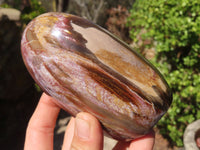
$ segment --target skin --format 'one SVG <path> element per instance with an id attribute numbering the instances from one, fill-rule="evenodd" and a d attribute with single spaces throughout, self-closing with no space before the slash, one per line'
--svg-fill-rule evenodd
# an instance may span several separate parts
<path id="1" fill-rule="evenodd" d="M 27 128 L 25 141 L 24 150 L 53 150 L 53 145 L 54 129 L 56 122 L 60 109 L 58 105 L 54 103 L 55 100 L 51 97 L 45 94 L 42 94 L 41 98 L 35 111 L 30 120 Z M 64 138 L 63 143 L 62 150 L 103 150 L 103 132 L 100 124 L 96 118 L 88 113 L 82 112 L 78 114 L 77 113 L 76 117 L 72 117 L 67 127 Z M 143 150 L 152 150 L 154 145 L 155 135 L 153 131 L 143 137 L 129 142 L 125 142 L 119 141 L 113 149 L 114 150 L 125 150 L 129 147 L 129 150 L 134 150 L 138 149 Z"/>

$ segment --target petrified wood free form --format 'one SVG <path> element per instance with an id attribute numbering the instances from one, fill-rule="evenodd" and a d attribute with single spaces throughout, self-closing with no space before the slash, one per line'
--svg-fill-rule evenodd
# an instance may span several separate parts
<path id="1" fill-rule="evenodd" d="M 28 24 L 23 34 L 21 44 L 22 55 L 26 66 L 32 76 L 37 83 L 46 93 L 55 98 L 58 102 L 65 110 L 74 115 L 81 111 L 89 112 L 97 118 L 101 123 L 105 131 L 115 139 L 128 140 L 140 137 L 149 132 L 167 110 L 172 102 L 172 95 L 166 82 L 158 71 L 146 60 L 124 43 L 105 30 L 85 19 L 72 15 L 61 13 L 46 13 L 36 18 Z"/>

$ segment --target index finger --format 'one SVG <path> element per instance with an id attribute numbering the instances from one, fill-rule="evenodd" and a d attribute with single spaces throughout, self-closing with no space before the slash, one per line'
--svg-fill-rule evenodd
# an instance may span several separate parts
<path id="1" fill-rule="evenodd" d="M 35 111 L 30 120 L 27 128 L 26 135 L 24 150 L 31 150 L 35 149 L 40 150 L 48 149 L 49 150 L 53 150 L 53 137 L 56 120 L 58 116 L 60 109 L 53 101 L 55 100 L 53 98 L 43 93 L 37 106 Z"/>

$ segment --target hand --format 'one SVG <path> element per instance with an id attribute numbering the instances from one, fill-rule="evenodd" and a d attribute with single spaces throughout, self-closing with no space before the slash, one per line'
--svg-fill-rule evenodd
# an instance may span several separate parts
<path id="1" fill-rule="evenodd" d="M 26 136 L 24 150 L 53 150 L 53 143 L 54 129 L 56 122 L 60 109 L 61 108 L 52 101 L 56 101 L 48 95 L 43 94 L 35 111 L 29 122 L 26 133 Z M 63 143 L 62 150 L 68 150 L 73 149 L 80 150 L 78 149 L 85 150 L 103 150 L 103 132 L 100 124 L 96 118 L 89 114 L 84 112 L 80 112 L 76 117 L 72 117 L 67 127 L 65 134 Z M 154 132 L 153 132 L 141 138 L 134 140 L 130 142 L 120 142 L 120 140 L 112 150 L 124 150 L 129 147 L 129 150 L 149 150 L 153 149 L 154 141 Z"/>

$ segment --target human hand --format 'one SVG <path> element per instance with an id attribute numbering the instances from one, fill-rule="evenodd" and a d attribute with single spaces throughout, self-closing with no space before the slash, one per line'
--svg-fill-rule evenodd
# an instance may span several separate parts
<path id="1" fill-rule="evenodd" d="M 26 137 L 25 141 L 24 150 L 53 150 L 53 143 L 54 129 L 56 122 L 60 109 L 61 108 L 52 101 L 56 101 L 51 97 L 45 94 L 43 94 L 34 113 L 31 118 L 28 125 L 26 133 Z M 76 118 L 72 117 L 67 127 L 64 138 L 63 143 L 62 150 L 80 149 L 83 150 L 103 150 L 103 132 L 100 124 L 98 120 L 93 116 L 88 113 L 82 112 L 76 115 Z M 123 142 L 119 141 L 113 149 L 114 150 L 124 150 L 128 148 L 131 150 L 149 150 L 153 149 L 154 141 L 154 132 L 153 132 L 141 138 L 134 140 L 130 142 Z"/>

